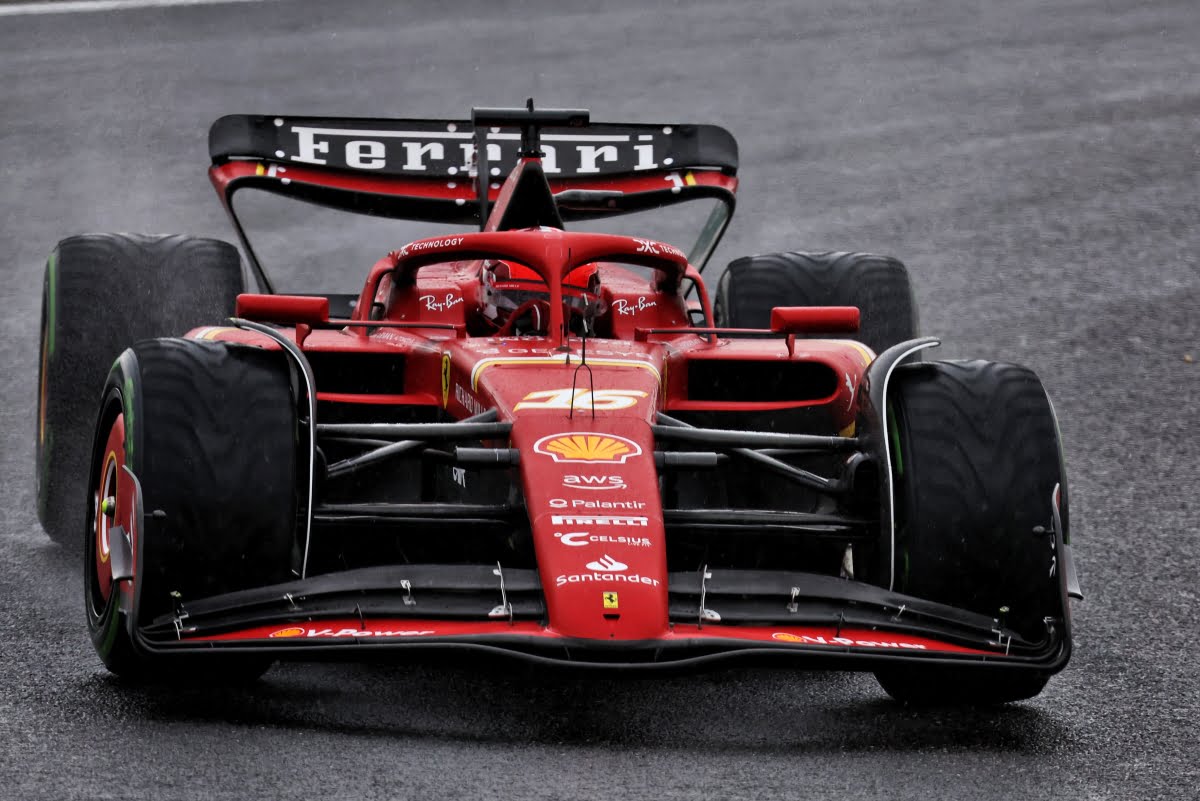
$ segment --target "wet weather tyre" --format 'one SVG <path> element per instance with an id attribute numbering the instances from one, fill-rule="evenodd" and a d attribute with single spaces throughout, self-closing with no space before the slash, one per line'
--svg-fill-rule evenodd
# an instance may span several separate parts
<path id="1" fill-rule="evenodd" d="M 181 656 L 147 654 L 137 648 L 129 629 L 128 613 L 136 603 L 138 624 L 145 625 L 194 599 L 291 580 L 297 542 L 297 417 L 290 372 L 284 354 L 247 346 L 179 339 L 144 340 L 121 354 L 106 380 L 91 462 L 84 547 L 86 614 L 94 645 L 109 670 L 129 679 L 164 681 L 207 679 L 233 680 L 258 677 L 271 660 L 203 654 Z M 129 549 L 139 570 L 131 580 L 114 581 L 111 567 L 117 538 L 132 530 Z M 128 467 L 141 483 L 143 519 L 136 518 L 134 484 L 124 468 Z"/>
<path id="2" fill-rule="evenodd" d="M 36 454 L 36 490 L 38 518 L 51 538 L 66 545 L 78 542 L 83 519 L 85 485 L 95 409 L 109 369 L 118 355 L 134 342 L 159 336 L 178 335 L 204 323 L 217 323 L 231 315 L 243 282 L 239 255 L 233 246 L 217 240 L 178 236 L 149 236 L 126 234 L 90 234 L 63 239 L 49 256 L 45 272 L 42 309 Z"/>
<path id="3" fill-rule="evenodd" d="M 771 308 L 779 306 L 857 306 L 861 312 L 860 330 L 852 338 L 867 345 L 877 353 L 918 335 L 918 314 L 907 269 L 900 261 L 890 257 L 859 253 L 834 252 L 818 253 L 788 252 L 744 257 L 731 262 L 718 284 L 715 314 L 719 326 L 737 328 L 769 328 Z"/>
<path id="4" fill-rule="evenodd" d="M 876 677 L 882 688 L 894 699 L 913 706 L 989 706 L 1029 699 L 1041 693 L 1050 679 L 1046 674 L 1028 670 L 1020 672 L 1009 669 L 978 669 L 968 670 L 938 666 L 933 668 L 917 666 L 909 668 L 894 668 L 876 673 Z"/>
<path id="5" fill-rule="evenodd" d="M 1032 643 L 1046 638 L 1045 618 L 1062 618 L 1064 612 L 1054 550 L 1052 506 L 1057 488 L 1062 520 L 1067 520 L 1065 481 L 1058 431 L 1053 409 L 1040 381 L 1031 370 L 1017 365 L 976 360 L 909 365 L 898 368 L 890 386 L 891 450 L 896 502 L 895 585 L 898 591 L 994 617 Z M 956 668 L 915 666 L 876 673 L 883 688 L 897 700 L 919 704 L 993 704 L 1025 699 L 1040 693 L 1049 675 L 1022 668 Z"/>

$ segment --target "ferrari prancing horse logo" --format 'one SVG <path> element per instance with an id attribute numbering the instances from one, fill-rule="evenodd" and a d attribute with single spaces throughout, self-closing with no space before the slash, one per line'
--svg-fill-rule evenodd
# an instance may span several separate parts
<path id="1" fill-rule="evenodd" d="M 449 353 L 444 353 L 441 366 L 441 393 L 443 408 L 447 408 L 450 387 L 451 363 L 451 358 Z"/>

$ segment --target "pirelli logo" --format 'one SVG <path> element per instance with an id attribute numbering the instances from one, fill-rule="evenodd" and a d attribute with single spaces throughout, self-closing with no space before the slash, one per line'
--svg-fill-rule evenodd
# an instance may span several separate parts
<path id="1" fill-rule="evenodd" d="M 610 526 L 643 527 L 648 526 L 648 518 L 644 516 L 598 516 L 552 515 L 552 524 L 556 526 Z"/>

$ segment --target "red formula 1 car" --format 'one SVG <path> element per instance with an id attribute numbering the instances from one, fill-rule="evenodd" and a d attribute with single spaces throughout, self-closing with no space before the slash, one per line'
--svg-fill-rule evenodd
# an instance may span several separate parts
<path id="1" fill-rule="evenodd" d="M 134 677 L 255 676 L 277 659 L 425 649 L 474 649 L 548 663 L 610 668 L 701 667 L 740 658 L 874 671 L 889 694 L 909 702 L 1002 702 L 1035 696 L 1071 655 L 1069 596 L 1078 596 L 1068 541 L 1067 493 L 1054 410 L 1035 374 L 1011 363 L 917 361 L 938 340 L 918 337 L 908 274 L 896 259 L 854 253 L 781 253 L 734 260 L 711 296 L 699 274 L 729 221 L 736 188 L 737 144 L 717 126 L 592 124 L 586 111 L 521 109 L 475 109 L 470 121 L 225 116 L 210 131 L 211 179 L 232 217 L 260 294 L 242 294 L 242 265 L 234 247 L 205 238 L 92 235 L 63 240 L 46 267 L 38 437 L 38 515 L 52 537 L 85 546 L 87 627 L 107 668 Z M 389 220 L 415 220 L 459 230 L 409 242 L 374 263 L 357 295 L 277 293 L 233 204 L 244 189 Z M 708 205 L 688 254 L 632 222 L 671 214 L 696 200 Z M 305 235 L 315 248 L 358 239 L 349 228 Z M 628 223 L 629 236 L 595 230 Z"/>

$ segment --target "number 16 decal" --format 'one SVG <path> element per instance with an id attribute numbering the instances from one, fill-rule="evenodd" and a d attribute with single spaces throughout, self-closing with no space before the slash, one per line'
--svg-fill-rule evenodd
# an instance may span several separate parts
<path id="1" fill-rule="evenodd" d="M 609 411 L 629 408 L 635 406 L 639 399 L 648 397 L 645 391 L 613 389 L 589 390 L 580 388 L 568 389 L 542 390 L 529 393 L 514 407 L 514 411 L 527 409 L 566 410 L 574 409 L 583 410 Z"/>

